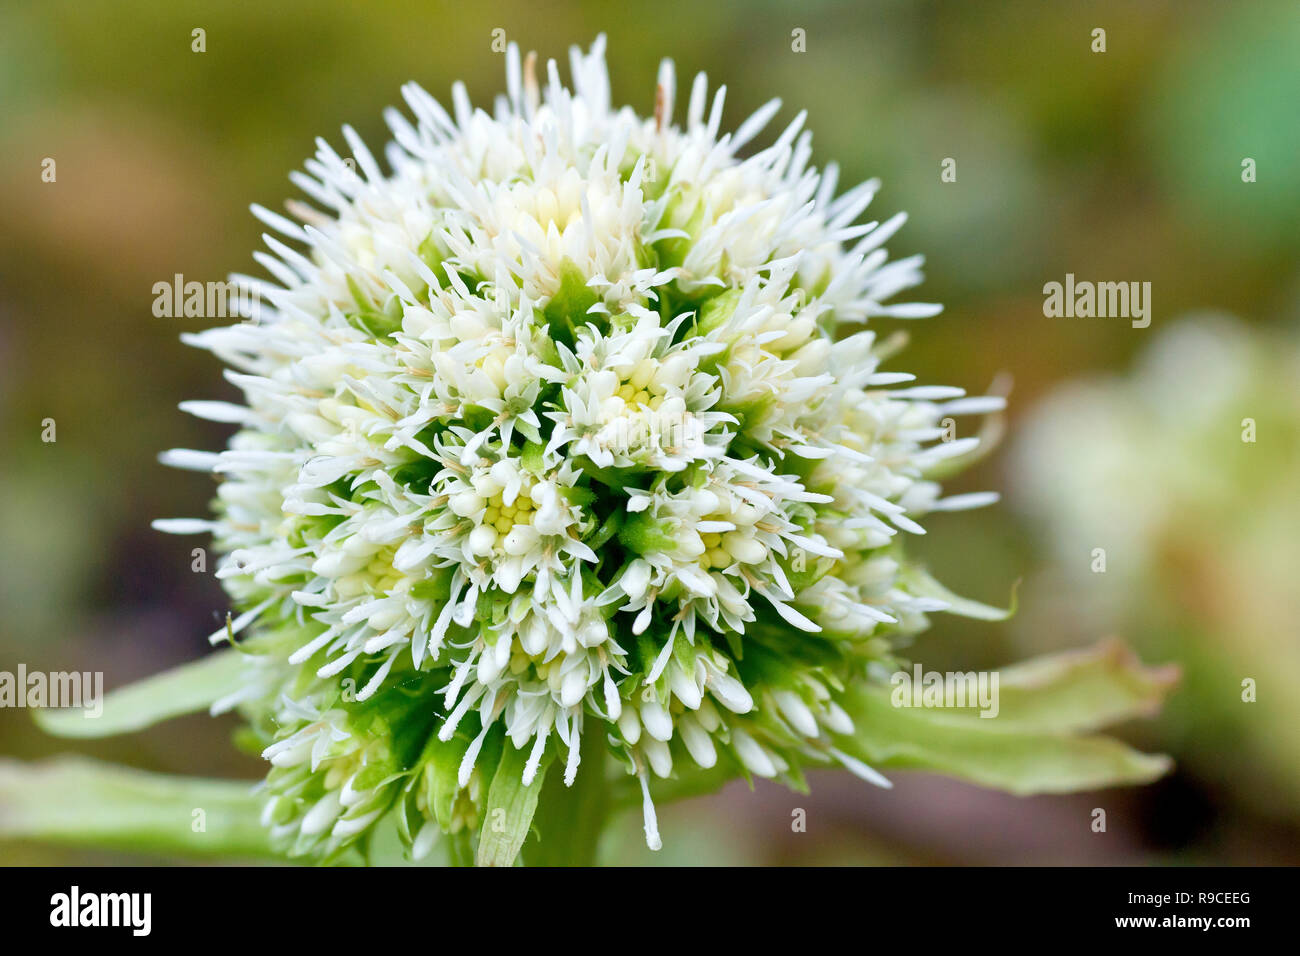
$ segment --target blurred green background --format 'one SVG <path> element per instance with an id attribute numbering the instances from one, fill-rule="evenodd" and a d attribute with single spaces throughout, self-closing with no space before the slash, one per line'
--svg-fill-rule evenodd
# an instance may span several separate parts
<path id="1" fill-rule="evenodd" d="M 201 542 L 151 532 L 151 518 L 205 513 L 210 481 L 156 464 L 159 449 L 220 446 L 226 430 L 180 414 L 180 399 L 234 397 L 214 361 L 177 340 L 203 321 L 154 317 L 152 285 L 178 273 L 203 282 L 250 270 L 261 231 L 247 204 L 277 208 L 294 193 L 286 174 L 348 121 L 375 147 L 387 140 L 380 113 L 412 78 L 443 99 L 459 77 L 482 106 L 504 86 L 504 58 L 490 49 L 493 29 L 567 68 L 567 47 L 606 31 L 615 101 L 651 110 L 658 59 L 674 57 L 683 89 L 698 69 L 728 86 L 727 127 L 773 96 L 809 111 L 816 162 L 839 161 L 845 183 L 881 176 L 873 219 L 908 209 L 911 222 L 889 245 L 895 256 L 925 252 L 928 279 L 916 298 L 946 303 L 943 316 L 908 326 L 913 342 L 897 364 L 925 381 L 983 390 L 1000 371 L 1014 375 L 1009 434 L 1042 396 L 1074 376 L 1130 370 L 1135 354 L 1188 310 L 1224 309 L 1255 328 L 1292 326 L 1300 313 L 1300 4 L 1283 2 L 819 2 L 497 3 L 8 1 L 0 10 L 0 670 L 102 669 L 109 688 L 198 655 L 227 607 L 212 574 L 191 572 L 190 549 Z M 1300 862 L 1300 809 L 1293 798 L 1257 800 L 1274 772 L 1294 780 L 1300 767 L 1217 766 L 1241 734 L 1300 735 L 1300 727 L 1244 723 L 1207 743 L 1191 720 L 1210 707 L 1194 695 L 1236 693 L 1236 672 L 1222 683 L 1190 681 L 1162 719 L 1128 728 L 1135 744 L 1174 751 L 1179 771 L 1145 790 L 1025 800 L 909 773 L 887 794 L 835 773 L 817 775 L 811 797 L 764 785 L 754 797 L 735 789 L 663 811 L 664 863 L 945 863 Z M 1095 640 L 1069 596 L 1035 584 L 1051 579 L 1056 553 L 1012 502 L 979 512 L 934 517 L 920 549 L 943 580 L 963 593 L 997 603 L 1024 577 L 1021 618 L 1007 626 L 939 616 L 913 652 L 929 669 L 992 667 L 1031 653 Z M 73 749 L 152 770 L 256 778 L 263 769 L 228 746 L 233 722 L 193 716 L 135 736 L 79 746 L 40 737 L 24 710 L 0 710 L 0 753 L 30 759 Z M 1042 286 L 1071 272 L 1081 279 L 1151 281 L 1154 320 L 1147 330 L 1121 320 L 1045 319 Z M 16 844 L 0 845 L 4 862 L 115 862 L 128 858 Z M 1017 487 L 1001 452 L 950 485 L 953 491 Z M 1179 633 L 1148 641 L 1140 620 L 1116 628 L 1148 658 L 1183 660 Z M 607 850 L 611 862 L 652 862 L 633 819 Z M 1300 630 L 1294 617 L 1268 622 L 1264 639 L 1294 649 Z M 1284 671 L 1272 692 L 1300 693 L 1300 675 Z M 1091 833 L 1089 812 L 1107 807 L 1109 832 Z M 793 808 L 808 810 L 808 833 L 790 831 Z M 943 159 L 956 159 L 957 182 L 940 182 Z M 43 419 L 56 419 L 57 443 L 41 442 Z M 1258 182 L 1242 183 L 1243 158 L 1256 160 Z M 57 182 L 41 182 L 44 158 L 56 159 Z M 206 30 L 206 52 L 191 52 L 192 29 Z M 1300 569 L 1296 546 L 1270 559 Z M 791 51 L 793 29 L 806 30 L 807 52 Z M 1091 52 L 1096 27 L 1106 29 L 1106 53 Z M 1294 573 L 1269 577 L 1294 592 Z"/>

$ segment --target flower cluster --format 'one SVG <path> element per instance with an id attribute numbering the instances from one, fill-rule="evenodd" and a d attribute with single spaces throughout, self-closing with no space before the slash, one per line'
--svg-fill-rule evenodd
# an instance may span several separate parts
<path id="1" fill-rule="evenodd" d="M 401 828 L 417 847 L 478 819 L 484 776 L 507 750 L 525 752 L 520 783 L 530 787 L 553 757 L 573 783 L 587 734 L 607 743 L 641 782 L 649 844 L 658 846 L 649 781 L 691 766 L 798 781 L 801 765 L 839 762 L 875 782 L 883 779 L 834 744 L 854 729 L 836 694 L 946 603 L 915 582 L 899 542 L 928 511 L 984 505 L 992 494 L 941 498 L 932 471 L 974 451 L 978 438 L 947 440 L 946 417 L 999 410 L 1001 398 L 965 398 L 959 388 L 910 386 L 913 376 L 883 368 L 901 343 L 864 327 L 871 318 L 931 316 L 938 306 L 883 303 L 920 280 L 918 257 L 889 262 L 883 245 L 905 219 L 859 223 L 879 184 L 870 181 L 836 196 L 836 169 L 813 170 L 802 113 L 766 148 L 746 150 L 780 106 L 771 102 L 732 133 L 720 134 L 724 93 L 695 78 L 682 125 L 674 124 L 675 76 L 666 63 L 650 118 L 612 106 L 601 41 L 572 57 L 572 92 L 550 63 L 544 88 L 513 47 L 507 55 L 508 89 L 491 114 L 474 108 L 457 85 L 452 115 L 414 84 L 401 91 L 416 121 L 390 110 L 387 173 L 349 127 L 347 161 L 325 143 L 293 180 L 316 204 L 289 203 L 291 218 L 253 207 L 272 232 L 257 259 L 276 281 L 236 277 L 263 302 L 258 319 L 186 337 L 223 360 L 245 403 L 185 402 L 195 415 L 240 426 L 224 452 L 169 451 L 166 462 L 214 473 L 220 480 L 215 521 L 161 520 L 163 531 L 212 532 L 224 556 L 218 575 L 242 611 L 231 631 L 247 630 L 248 680 L 227 703 L 245 712 L 270 764 L 266 821 L 297 852 L 326 854 L 349 843 L 400 802 Z"/>

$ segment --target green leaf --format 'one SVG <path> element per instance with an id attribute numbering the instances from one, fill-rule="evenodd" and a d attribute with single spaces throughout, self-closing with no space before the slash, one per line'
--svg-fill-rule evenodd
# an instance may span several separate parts
<path id="1" fill-rule="evenodd" d="M 995 723 L 1020 729 L 1053 732 L 1089 731 L 1128 719 L 1155 716 L 1180 677 L 1178 666 L 1146 667 L 1126 645 L 1114 638 L 1101 641 L 1092 647 L 1047 655 L 1001 669 L 999 677 L 999 711 Z"/>
<path id="2" fill-rule="evenodd" d="M 1071 733 L 1154 711 L 1177 677 L 1170 669 L 1143 669 L 1123 646 L 1112 641 L 1087 651 L 1052 656 L 1014 666 L 999 676 L 998 716 L 987 719 L 971 708 L 951 709 L 894 706 L 890 688 L 875 684 L 850 689 L 841 700 L 857 727 L 853 736 L 836 738 L 843 750 L 878 769 L 910 768 L 934 771 L 1019 795 L 1068 792 L 1150 782 L 1167 772 L 1173 764 L 1167 756 L 1142 754 L 1116 739 L 1103 736 L 1079 736 Z"/>
<path id="3" fill-rule="evenodd" d="M 73 738 L 97 738 L 138 731 L 170 718 L 205 709 L 216 701 L 237 689 L 244 664 L 243 656 L 236 649 L 225 649 L 198 660 L 142 680 L 104 695 L 101 714 L 96 718 L 83 709 L 49 709 L 36 711 L 34 717 L 39 726 L 50 735 Z"/>
<path id="4" fill-rule="evenodd" d="M 530 785 L 522 784 L 522 774 L 528 758 L 529 748 L 517 750 L 508 743 L 504 748 L 496 771 L 489 788 L 480 838 L 475 860 L 476 866 L 512 866 L 529 832 L 551 755 L 547 755 Z"/>
<path id="5" fill-rule="evenodd" d="M 283 859 L 270 845 L 268 833 L 260 823 L 261 802 L 253 792 L 254 783 L 163 775 L 125 768 L 77 757 L 63 757 L 37 764 L 0 760 L 0 839 L 29 839 L 103 849 L 220 859 Z"/>

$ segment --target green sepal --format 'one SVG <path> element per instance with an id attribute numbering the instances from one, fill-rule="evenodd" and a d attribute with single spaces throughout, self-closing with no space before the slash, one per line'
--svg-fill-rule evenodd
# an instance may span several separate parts
<path id="1" fill-rule="evenodd" d="M 541 477 L 545 473 L 544 452 L 544 446 L 541 442 L 529 441 L 524 444 L 521 454 L 521 463 L 525 470 L 536 477 Z"/>
<path id="2" fill-rule="evenodd" d="M 795 562 L 793 556 L 777 557 L 794 594 L 798 595 L 815 584 L 836 566 L 836 559 L 821 555 L 812 555 L 810 560 L 805 552 L 802 568 L 797 570 L 793 567 Z"/>
<path id="3" fill-rule="evenodd" d="M 920 566 L 905 566 L 899 576 L 899 583 L 914 596 L 932 598 L 946 602 L 951 605 L 942 612 L 974 619 L 989 621 L 1004 621 L 1014 616 L 1018 606 L 1017 590 L 1020 582 L 1013 584 L 1008 608 L 1003 609 L 962 597 L 949 590 Z"/>
<path id="4" fill-rule="evenodd" d="M 542 310 L 542 314 L 555 339 L 572 349 L 576 340 L 576 329 L 585 324 L 588 310 L 601 299 L 587 284 L 587 279 L 573 261 L 566 258 L 560 266 L 560 287 Z"/>
<path id="5" fill-rule="evenodd" d="M 629 513 L 618 531 L 618 540 L 628 549 L 638 555 L 653 551 L 674 551 L 677 546 L 676 538 L 668 532 L 663 523 L 648 512 Z"/>
<path id="6" fill-rule="evenodd" d="M 730 289 L 711 298 L 703 304 L 699 310 L 696 326 L 697 334 L 704 334 L 725 323 L 734 313 L 743 293 L 743 289 Z"/>
<path id="7" fill-rule="evenodd" d="M 401 329 L 404 309 L 396 295 L 390 296 L 382 309 L 376 309 L 360 288 L 352 276 L 348 276 L 346 282 L 357 307 L 357 311 L 348 315 L 348 319 L 361 330 L 377 338 L 382 338 Z"/>
<path id="8" fill-rule="evenodd" d="M 138 731 L 174 717 L 202 710 L 239 688 L 245 662 L 240 651 L 228 648 L 104 694 L 101 714 L 97 717 L 88 716 L 85 709 L 47 709 L 34 711 L 34 719 L 45 732 L 55 736 L 74 738 L 97 738 Z"/>

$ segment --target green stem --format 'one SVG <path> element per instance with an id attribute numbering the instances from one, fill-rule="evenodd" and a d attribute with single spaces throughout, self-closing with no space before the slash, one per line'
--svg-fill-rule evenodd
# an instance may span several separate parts
<path id="1" fill-rule="evenodd" d="M 591 866 L 595 864 L 598 844 L 609 815 L 611 802 L 604 733 L 590 731 L 582 738 L 580 768 L 571 787 L 564 787 L 562 768 L 556 765 L 543 785 L 534 819 L 536 833 L 524 848 L 524 862 L 531 866 Z"/>

